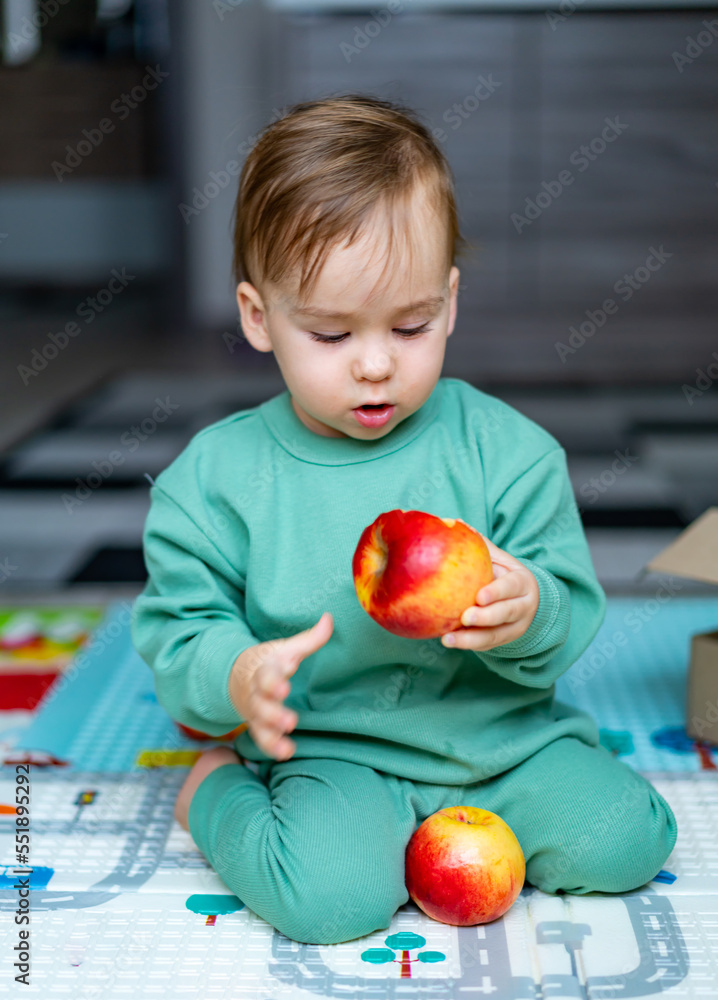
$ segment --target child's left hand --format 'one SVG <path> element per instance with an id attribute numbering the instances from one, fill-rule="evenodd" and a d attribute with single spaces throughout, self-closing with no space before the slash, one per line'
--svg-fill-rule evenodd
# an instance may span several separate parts
<path id="1" fill-rule="evenodd" d="M 539 603 L 539 588 L 535 576 L 517 559 L 493 544 L 486 536 L 481 534 L 490 553 L 495 579 L 477 593 L 476 604 L 466 609 L 461 616 L 462 624 L 470 627 L 454 630 L 442 636 L 442 644 L 450 648 L 485 651 L 518 638 L 525 633 L 534 619 Z"/>

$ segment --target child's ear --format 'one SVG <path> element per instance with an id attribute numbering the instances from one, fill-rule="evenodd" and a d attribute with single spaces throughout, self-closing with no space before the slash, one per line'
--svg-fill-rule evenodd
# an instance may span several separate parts
<path id="1" fill-rule="evenodd" d="M 237 284 L 236 295 L 242 329 L 247 341 L 257 350 L 263 352 L 271 352 L 273 349 L 266 326 L 266 311 L 263 301 L 259 292 L 251 283 L 244 281 Z"/>
<path id="2" fill-rule="evenodd" d="M 450 306 L 447 331 L 447 338 L 453 331 L 455 323 L 457 311 L 457 301 L 460 272 L 456 266 L 452 266 L 449 276 Z"/>

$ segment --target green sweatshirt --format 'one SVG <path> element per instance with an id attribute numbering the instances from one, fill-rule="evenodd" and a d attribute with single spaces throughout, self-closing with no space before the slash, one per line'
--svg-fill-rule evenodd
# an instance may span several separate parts
<path id="1" fill-rule="evenodd" d="M 418 781 L 455 785 L 483 780 L 512 767 L 557 738 L 570 734 L 595 747 L 599 731 L 591 715 L 556 700 L 554 682 L 583 654 L 604 620 L 607 599 L 597 580 L 568 475 L 565 451 L 552 435 L 511 406 L 457 378 L 440 378 L 425 404 L 386 435 L 372 441 L 316 435 L 296 417 L 288 389 L 256 407 L 236 412 L 198 432 L 153 485 L 143 541 L 149 581 L 135 603 L 132 626 L 134 646 L 154 672 L 158 700 L 176 721 L 216 737 L 244 722 L 228 698 L 230 667 L 241 652 L 255 643 L 289 636 L 313 626 L 325 610 L 333 613 L 334 631 L 326 644 L 298 665 L 285 704 L 298 713 L 295 757 L 337 757 Z M 352 556 L 362 531 L 384 510 L 419 509 L 444 517 L 461 518 L 532 570 L 541 593 L 537 613 L 524 636 L 486 652 L 450 649 L 437 640 L 398 638 L 374 622 L 361 608 L 353 585 Z M 245 728 L 236 738 L 236 750 L 248 760 L 270 761 Z"/>

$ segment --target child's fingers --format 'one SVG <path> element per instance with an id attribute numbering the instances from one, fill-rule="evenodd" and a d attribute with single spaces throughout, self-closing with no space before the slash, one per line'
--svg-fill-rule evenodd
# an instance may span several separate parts
<path id="1" fill-rule="evenodd" d="M 525 612 L 525 598 L 516 598 L 509 600 L 502 600 L 487 606 L 473 606 L 467 609 L 462 613 L 461 622 L 465 627 L 487 627 L 513 623 L 519 620 Z"/>
<path id="2" fill-rule="evenodd" d="M 333 617 L 330 612 L 324 612 L 313 626 L 284 639 L 285 646 L 289 654 L 283 666 L 293 673 L 301 661 L 313 653 L 326 643 L 332 634 L 334 626 Z"/>
<path id="3" fill-rule="evenodd" d="M 296 746 L 294 742 L 286 737 L 282 737 L 276 745 L 273 754 L 277 760 L 288 760 L 294 753 Z"/>
<path id="4" fill-rule="evenodd" d="M 258 671 L 255 677 L 257 691 L 265 697 L 284 697 L 289 689 L 289 684 L 277 663 L 268 664 Z"/>
<path id="5" fill-rule="evenodd" d="M 257 688 L 264 693 L 283 698 L 290 689 L 287 679 L 295 673 L 303 659 L 315 651 L 327 642 L 333 631 L 333 616 L 326 611 L 312 627 L 294 635 L 265 645 L 271 646 L 270 654 L 255 674 Z"/>
<path id="6" fill-rule="evenodd" d="M 277 733 L 269 728 L 255 722 L 251 727 L 251 734 L 254 741 L 261 750 L 265 753 L 270 754 L 270 749 L 276 741 L 277 737 Z"/>
<path id="7" fill-rule="evenodd" d="M 495 545 L 486 535 L 482 535 L 493 564 L 497 564 L 510 569 L 521 565 L 518 559 L 505 550 Z"/>
<path id="8" fill-rule="evenodd" d="M 280 702 L 274 699 L 258 698 L 255 710 L 255 718 L 262 724 L 273 727 L 280 731 L 290 730 L 297 723 L 297 713 L 287 708 Z"/>
<path id="9" fill-rule="evenodd" d="M 291 686 L 287 679 L 279 675 L 273 675 L 268 680 L 267 685 L 263 693 L 268 697 L 278 700 L 282 700 L 286 697 L 290 690 Z"/>
<path id="10" fill-rule="evenodd" d="M 280 759 L 285 759 L 293 754 L 295 747 L 294 743 L 285 736 L 284 733 L 273 727 L 260 726 L 256 727 L 253 737 L 260 748 L 268 755 Z"/>
<path id="11" fill-rule="evenodd" d="M 487 650 L 506 643 L 518 637 L 515 624 L 507 624 L 494 627 L 461 629 L 455 630 L 442 636 L 441 641 L 444 646 L 455 649 L 471 649 L 475 651 Z"/>
<path id="12" fill-rule="evenodd" d="M 277 751 L 280 746 L 286 749 L 292 742 L 287 740 L 282 730 L 270 725 L 263 725 L 262 723 L 255 721 L 252 730 L 252 737 L 262 751 L 271 756 L 277 756 Z"/>
<path id="13" fill-rule="evenodd" d="M 275 749 L 282 736 L 275 731 L 258 727 L 253 734 L 254 739 L 260 749 L 269 756 L 275 756 Z"/>
<path id="14" fill-rule="evenodd" d="M 521 596 L 526 590 L 526 583 L 521 573 L 511 570 L 495 577 L 491 583 L 487 584 L 478 591 L 476 598 L 477 603 L 500 600 Z"/>
<path id="15" fill-rule="evenodd" d="M 300 661 L 288 661 L 276 664 L 267 668 L 257 680 L 259 689 L 265 696 L 284 699 L 292 688 L 288 679 L 296 670 Z"/>

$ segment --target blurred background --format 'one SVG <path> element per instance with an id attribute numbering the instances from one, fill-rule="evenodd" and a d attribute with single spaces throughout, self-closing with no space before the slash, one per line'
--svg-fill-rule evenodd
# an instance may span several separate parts
<path id="1" fill-rule="evenodd" d="M 2 0 L 0 90 L 0 592 L 5 603 L 102 600 L 139 591 L 146 576 L 140 545 L 150 482 L 200 428 L 238 409 L 256 405 L 285 388 L 272 355 L 254 352 L 242 337 L 230 272 L 232 211 L 240 168 L 259 131 L 293 102 L 345 92 L 365 92 L 407 103 L 418 111 L 446 152 L 455 174 L 462 229 L 478 250 L 461 264 L 459 315 L 443 369 L 512 405 L 547 428 L 568 451 L 571 476 L 600 581 L 609 592 L 656 591 L 658 582 L 640 574 L 645 563 L 718 498 L 718 285 L 716 281 L 718 202 L 718 9 L 697 4 L 564 0 L 555 3 L 394 0 L 366 8 L 354 0 Z M 709 586 L 684 580 L 684 592 Z"/>
<path id="2" fill-rule="evenodd" d="M 476 254 L 462 260 L 457 324 L 448 342 L 444 375 L 462 378 L 540 423 L 563 445 L 598 579 L 609 595 L 605 624 L 584 654 L 556 684 L 557 698 L 594 716 L 603 748 L 658 782 L 677 817 L 680 840 L 665 869 L 629 898 L 579 907 L 535 899 L 482 944 L 480 964 L 454 951 L 450 970 L 387 965 L 387 996 L 438 995 L 602 996 L 619 981 L 629 995 L 715 996 L 716 776 L 718 760 L 718 587 L 643 569 L 718 498 L 718 8 L 676 0 L 75 0 L 0 0 L 0 834 L 16 831 L 9 766 L 32 763 L 33 977 L 36 996 L 271 996 L 378 989 L 361 967 L 377 949 L 318 956 L 316 946 L 281 942 L 217 876 L 172 815 L 175 792 L 210 737 L 176 722 L 158 701 L 152 673 L 131 646 L 131 602 L 146 580 L 141 544 L 151 482 L 201 428 L 235 411 L 257 405 L 285 389 L 273 356 L 252 350 L 242 336 L 231 275 L 231 228 L 239 171 L 259 132 L 295 102 L 359 91 L 414 107 L 445 151 L 455 176 L 461 225 Z M 0 865 L 0 910 L 19 908 L 9 865 Z M 718 538 L 701 549 L 704 580 L 718 564 Z M 413 938 L 411 909 L 385 944 Z M 405 685 L 377 683 L 377 707 Z M 214 741 L 233 743 L 246 721 Z"/>

